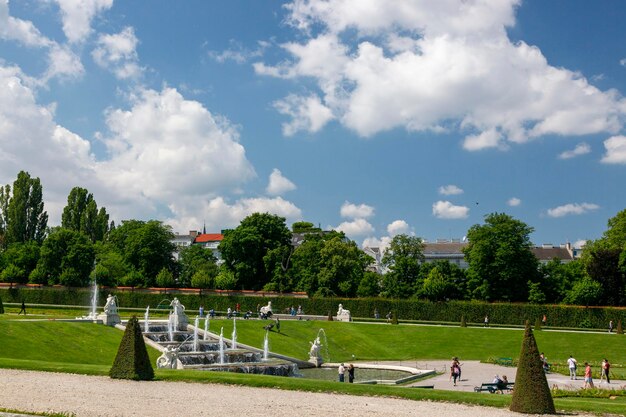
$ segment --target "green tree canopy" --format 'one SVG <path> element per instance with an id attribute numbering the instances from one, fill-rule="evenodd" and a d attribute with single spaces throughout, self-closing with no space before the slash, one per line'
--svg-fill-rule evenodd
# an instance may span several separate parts
<path id="1" fill-rule="evenodd" d="M 109 232 L 107 242 L 113 245 L 122 256 L 126 264 L 137 271 L 145 279 L 144 285 L 149 286 L 154 285 L 157 274 L 164 268 L 174 271 L 174 263 L 173 254 L 175 247 L 172 242 L 174 235 L 170 227 L 163 224 L 159 221 L 153 220 L 148 221 L 128 220 Z"/>
<path id="2" fill-rule="evenodd" d="M 279 247 L 291 245 L 291 234 L 285 223 L 285 218 L 267 213 L 255 213 L 242 220 L 239 226 L 233 230 L 227 231 L 219 247 L 225 266 L 235 274 L 238 283 L 242 288 L 256 290 L 263 288 L 270 278 L 270 271 L 266 270 L 264 258 L 268 252 Z"/>
<path id="3" fill-rule="evenodd" d="M 93 267 L 95 257 L 95 253 L 93 245 L 86 235 L 80 232 L 63 228 L 55 228 L 51 232 L 42 245 L 40 251 L 40 256 L 37 269 L 43 271 L 50 284 L 61 284 L 75 286 L 84 286 L 88 284 L 90 273 Z"/>
<path id="4" fill-rule="evenodd" d="M 68 195 L 67 204 L 63 210 L 62 217 L 62 227 L 82 232 L 88 236 L 93 243 L 103 240 L 108 230 L 109 224 L 109 216 L 103 206 L 99 211 L 92 194 L 85 189 L 80 187 L 74 187 Z"/>
<path id="5" fill-rule="evenodd" d="M 404 234 L 400 234 L 393 237 L 382 259 L 382 263 L 388 270 L 383 279 L 383 287 L 381 295 L 392 298 L 405 297 L 409 297 L 415 294 L 420 278 L 420 265 L 424 260 L 423 249 L 424 251 L 424 245 L 421 238 Z"/>
<path id="6" fill-rule="evenodd" d="M 2 223 L 0 227 L 4 227 L 4 243 L 7 244 L 19 242 L 27 242 L 33 240 L 40 243 L 44 240 L 47 226 L 48 215 L 44 210 L 44 206 L 42 188 L 39 178 L 31 178 L 29 173 L 21 170 L 17 178 L 13 184 L 12 190 L 12 194 L 9 198 L 8 194 L 11 189 L 7 186 L 0 197 L 0 210 L 4 211 Z"/>
<path id="7" fill-rule="evenodd" d="M 219 273 L 219 269 L 216 263 L 216 259 L 211 250 L 206 249 L 199 245 L 192 245 L 182 248 L 180 251 L 179 265 L 181 270 L 179 279 L 181 286 L 189 286 L 190 284 L 195 287 L 191 278 L 201 271 L 213 279 Z"/>
<path id="8" fill-rule="evenodd" d="M 528 281 L 537 282 L 538 270 L 538 261 L 531 250 L 532 245 L 529 237 L 534 229 L 522 222 L 502 213 L 494 213 L 486 216 L 484 225 L 475 225 L 470 228 L 467 235 L 469 242 L 468 246 L 464 249 L 465 258 L 469 266 L 467 270 L 468 282 L 468 287 L 473 298 L 491 301 L 526 301 L 528 297 Z"/>

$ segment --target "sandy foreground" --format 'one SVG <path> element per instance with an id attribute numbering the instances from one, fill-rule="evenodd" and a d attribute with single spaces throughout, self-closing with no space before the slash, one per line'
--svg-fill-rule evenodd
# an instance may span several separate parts
<path id="1" fill-rule="evenodd" d="M 362 397 L 333 394 L 287 391 L 272 389 L 179 382 L 143 382 L 115 380 L 106 377 L 0 369 L 0 407 L 25 411 L 74 413 L 77 417 L 88 416 L 261 416 L 279 417 L 284 416 L 437 416 L 448 417 L 461 416 L 465 417 L 480 416 L 523 416 L 504 409 L 424 401 L 416 401 L 379 397 Z"/>

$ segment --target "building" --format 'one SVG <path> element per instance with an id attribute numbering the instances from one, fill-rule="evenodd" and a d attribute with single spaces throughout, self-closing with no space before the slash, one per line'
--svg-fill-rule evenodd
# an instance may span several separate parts
<path id="1" fill-rule="evenodd" d="M 190 231 L 189 234 L 181 234 L 175 233 L 174 238 L 170 242 L 174 244 L 175 248 L 173 255 L 175 260 L 178 261 L 180 256 L 180 252 L 183 248 L 191 246 L 198 235 L 198 231 Z"/>
<path id="2" fill-rule="evenodd" d="M 217 261 L 218 266 L 223 262 L 218 248 L 220 244 L 224 237 L 223 233 L 201 233 L 195 237 L 193 244 L 199 245 L 208 250 L 211 250 Z"/>

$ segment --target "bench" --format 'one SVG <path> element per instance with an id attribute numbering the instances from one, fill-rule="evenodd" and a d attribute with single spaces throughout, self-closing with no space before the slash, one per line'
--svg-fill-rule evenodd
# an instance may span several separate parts
<path id="1" fill-rule="evenodd" d="M 474 391 L 477 392 L 489 391 L 492 394 L 500 390 L 500 389 L 496 383 L 484 383 L 479 387 L 474 387 Z M 503 391 L 509 391 L 513 390 L 514 386 L 514 382 L 510 382 L 505 385 L 507 386 L 503 388 Z"/>

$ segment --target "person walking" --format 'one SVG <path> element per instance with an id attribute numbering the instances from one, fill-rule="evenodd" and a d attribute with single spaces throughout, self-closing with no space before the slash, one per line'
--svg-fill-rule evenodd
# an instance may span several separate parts
<path id="1" fill-rule="evenodd" d="M 610 385 L 610 378 L 609 373 L 611 365 L 610 364 L 608 360 L 608 359 L 605 358 L 603 362 L 603 371 L 602 371 L 606 379 L 608 385 L 609 383 Z"/>
<path id="2" fill-rule="evenodd" d="M 613 322 L 611 319 L 609 322 L 608 328 L 608 332 L 611 333 L 612 333 L 613 327 Z"/>
<path id="3" fill-rule="evenodd" d="M 24 300 L 23 300 L 21 306 L 21 310 L 18 312 L 18 316 L 19 315 L 23 313 L 24 315 L 28 314 L 26 312 L 26 308 Z"/>
<path id="4" fill-rule="evenodd" d="M 275 321 L 275 326 L 278 333 L 280 333 L 280 321 L 278 317 L 277 317 Z"/>
<path id="5" fill-rule="evenodd" d="M 354 381 L 354 377 L 355 369 L 352 363 L 348 367 L 348 381 L 349 383 L 353 383 Z"/>
<path id="6" fill-rule="evenodd" d="M 576 380 L 576 375 L 577 363 L 576 359 L 574 359 L 571 354 L 569 358 L 567 361 L 569 370 L 570 378 L 572 380 Z"/>
<path id="7" fill-rule="evenodd" d="M 484 322 L 484 327 L 489 327 L 489 319 L 488 315 L 485 315 Z"/>
<path id="8" fill-rule="evenodd" d="M 587 362 L 584 363 L 585 367 L 585 376 L 584 389 L 590 388 L 594 388 L 594 386 L 592 378 L 592 374 L 591 365 Z"/>
<path id="9" fill-rule="evenodd" d="M 341 363 L 338 369 L 338 378 L 339 382 L 344 382 L 345 380 L 345 370 L 346 370 L 343 363 Z"/>

